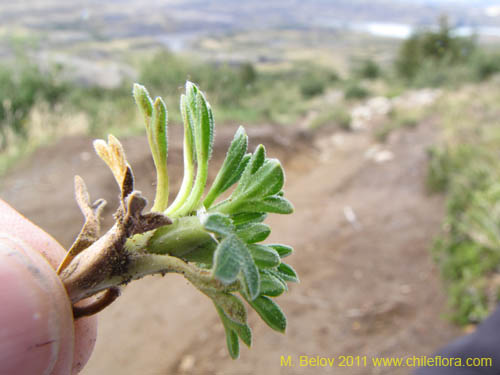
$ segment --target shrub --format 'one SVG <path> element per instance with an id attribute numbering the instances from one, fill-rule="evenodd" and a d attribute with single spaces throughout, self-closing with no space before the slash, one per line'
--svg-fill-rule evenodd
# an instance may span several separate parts
<path id="1" fill-rule="evenodd" d="M 300 83 L 300 89 L 301 93 L 304 98 L 309 98 L 323 94 L 325 90 L 325 85 L 324 81 L 320 78 L 314 75 L 310 75 L 303 79 Z"/>
<path id="2" fill-rule="evenodd" d="M 481 53 L 476 56 L 473 62 L 474 66 L 474 71 L 477 79 L 481 81 L 485 80 L 489 78 L 496 73 L 500 72 L 500 54 L 496 53 L 492 54 Z"/>
<path id="3" fill-rule="evenodd" d="M 354 63 L 353 74 L 355 76 L 362 79 L 375 79 L 381 76 L 381 69 L 379 65 L 372 59 L 367 58 Z"/>
<path id="4" fill-rule="evenodd" d="M 500 266 L 500 253 L 498 249 L 500 245 L 500 186 L 498 182 L 500 175 L 490 152 L 485 145 L 472 144 L 451 144 L 431 149 L 427 183 L 431 191 L 446 191 L 446 206 L 445 229 L 443 233 L 435 242 L 433 249 L 434 256 L 447 283 L 450 302 L 454 309 L 452 316 L 455 321 L 461 324 L 480 321 L 488 315 L 488 307 L 492 300 L 488 278 Z"/>
<path id="5" fill-rule="evenodd" d="M 4 149 L 8 143 L 8 136 L 9 130 L 17 136 L 26 137 L 28 133 L 26 126 L 26 120 L 32 108 L 35 104 L 37 100 L 42 100 L 52 105 L 59 101 L 68 90 L 68 84 L 57 79 L 57 70 L 54 69 L 49 71 L 43 72 L 35 65 L 20 58 L 18 67 L 2 66 L 0 68 L 0 149 Z"/>
<path id="6" fill-rule="evenodd" d="M 346 86 L 344 90 L 344 95 L 345 99 L 362 99 L 368 97 L 371 93 L 357 81 L 349 81 Z"/>
<path id="7" fill-rule="evenodd" d="M 472 37 L 462 37 L 454 35 L 451 27 L 449 26 L 446 18 L 441 18 L 438 31 L 426 30 L 418 31 L 402 43 L 395 61 L 395 67 L 398 74 L 402 77 L 411 81 L 422 69 L 435 69 L 436 66 L 441 66 L 448 67 L 454 65 L 466 63 L 473 55 L 476 48 L 476 40 Z"/>
<path id="8" fill-rule="evenodd" d="M 239 78 L 243 85 L 250 85 L 252 84 L 256 81 L 257 77 L 257 72 L 253 64 L 247 62 L 247 63 L 242 64 L 239 68 Z"/>

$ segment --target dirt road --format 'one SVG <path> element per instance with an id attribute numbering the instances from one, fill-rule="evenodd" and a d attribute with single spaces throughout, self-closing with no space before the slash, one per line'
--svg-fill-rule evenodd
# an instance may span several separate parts
<path id="1" fill-rule="evenodd" d="M 434 235 L 438 233 L 443 213 L 443 199 L 438 196 L 429 196 L 425 190 L 426 147 L 433 141 L 432 123 L 422 123 L 417 128 L 392 134 L 383 150 L 373 150 L 373 138 L 369 132 L 333 134 L 325 131 L 312 139 L 299 131 L 265 127 L 249 129 L 250 137 L 266 144 L 270 155 L 284 158 L 287 173 L 286 194 L 296 207 L 295 215 L 269 218 L 273 231 L 271 239 L 291 244 L 296 251 L 288 260 L 299 273 L 302 281 L 278 300 L 290 320 L 286 336 L 273 332 L 252 312 L 249 317 L 254 334 L 254 343 L 252 349 L 242 348 L 239 361 L 231 360 L 226 351 L 223 329 L 209 300 L 200 294 L 180 276 L 150 277 L 127 286 L 119 300 L 101 314 L 99 336 L 94 354 L 83 375 L 115 374 L 200 374 L 242 375 L 253 374 L 409 374 L 410 368 L 374 368 L 369 359 L 374 356 L 398 357 L 428 354 L 461 332 L 443 318 L 445 299 L 442 286 L 428 250 Z M 109 216 L 116 204 L 117 191 L 110 174 L 92 153 L 90 138 L 71 138 L 38 152 L 3 180 L 1 196 L 67 246 L 81 227 L 82 219 L 72 197 L 72 179 L 74 174 L 83 175 L 93 198 L 104 197 L 109 203 L 105 215 Z M 152 196 L 153 169 L 144 139 L 132 138 L 123 143 L 138 177 L 140 189 L 148 196 Z M 342 355 L 368 356 L 368 367 L 300 367 L 299 355 L 334 357 Z M 220 163 L 234 129 L 223 128 L 218 131 L 214 165 Z M 178 128 L 170 138 L 180 140 L 171 147 L 172 174 L 179 178 L 181 171 L 180 133 Z M 280 367 L 280 356 L 292 357 L 295 367 Z"/>

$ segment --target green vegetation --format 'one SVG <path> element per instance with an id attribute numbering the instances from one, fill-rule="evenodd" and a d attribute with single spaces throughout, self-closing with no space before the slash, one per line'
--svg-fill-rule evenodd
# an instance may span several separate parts
<path id="1" fill-rule="evenodd" d="M 354 62 L 352 71 L 352 75 L 361 79 L 367 79 L 372 80 L 380 77 L 382 73 L 381 67 L 372 59 L 368 58 L 365 58 Z"/>
<path id="2" fill-rule="evenodd" d="M 350 130 L 351 118 L 350 113 L 341 107 L 334 107 L 320 113 L 311 123 L 310 126 L 313 130 L 324 126 L 331 125 L 336 126 L 343 130 Z"/>
<path id="3" fill-rule="evenodd" d="M 112 89 L 106 89 L 96 86 L 81 86 L 67 80 L 68 75 L 60 69 L 42 71 L 21 54 L 16 60 L 16 66 L 0 66 L 0 148 L 4 151 L 0 159 L 0 175 L 20 157 L 28 153 L 42 143 L 55 139 L 67 131 L 68 126 L 62 123 L 65 115 L 84 114 L 84 120 L 80 130 L 96 136 L 102 136 L 111 131 L 120 135 L 140 132 L 139 121 L 129 121 L 138 118 L 128 104 L 130 96 L 130 81 Z M 310 106 L 309 102 L 337 85 L 340 79 L 335 71 L 309 63 L 303 63 L 280 71 L 261 71 L 250 63 L 234 65 L 204 62 L 189 56 L 176 55 L 163 49 L 150 58 L 136 62 L 140 79 L 156 93 L 161 94 L 169 101 L 175 100 L 186 78 L 204 86 L 218 110 L 218 122 L 223 123 L 244 123 L 251 124 L 268 122 L 285 125 L 294 123 L 307 112 Z M 53 124 L 51 132 L 42 140 L 29 123 L 29 114 L 46 104 L 50 106 L 53 115 L 46 121 Z M 169 112 L 170 122 L 181 123 L 182 117 L 179 108 L 173 106 Z"/>
<path id="4" fill-rule="evenodd" d="M 487 52 L 479 46 L 475 37 L 463 37 L 455 35 L 454 30 L 449 26 L 446 18 L 441 18 L 439 30 L 422 30 L 417 32 L 409 38 L 401 45 L 394 63 L 394 67 L 398 77 L 406 81 L 408 85 L 418 87 L 459 86 L 467 82 L 482 81 L 500 71 L 500 59 L 497 53 Z"/>
<path id="5" fill-rule="evenodd" d="M 363 99 L 369 96 L 370 94 L 369 90 L 358 81 L 356 80 L 349 80 L 346 84 L 344 90 L 344 98 L 348 100 L 353 99 Z"/>
<path id="6" fill-rule="evenodd" d="M 310 64 L 302 64 L 283 71 L 273 71 L 259 72 L 252 63 L 246 63 L 239 65 L 232 65 L 201 62 L 195 59 L 175 55 L 169 52 L 163 51 L 157 54 L 150 60 L 145 62 L 141 67 L 140 80 L 157 92 L 161 93 L 168 98 L 176 96 L 181 83 L 186 79 L 196 82 L 204 87 L 219 110 L 218 121 L 227 122 L 243 122 L 247 123 L 272 122 L 283 124 L 288 124 L 296 121 L 299 116 L 305 113 L 307 106 L 303 99 L 307 100 L 323 94 L 325 90 L 334 85 L 339 79 L 337 74 L 333 71 Z M 177 122 L 181 119 L 176 108 L 171 113 L 171 118 Z"/>
<path id="7" fill-rule="evenodd" d="M 429 150 L 430 160 L 428 175 L 428 186 L 431 191 L 444 191 L 446 195 L 446 215 L 444 223 L 444 233 L 436 240 L 433 251 L 434 256 L 447 283 L 454 320 L 462 324 L 479 321 L 486 317 L 491 306 L 498 300 L 498 285 L 493 282 L 495 273 L 500 271 L 500 167 L 498 161 L 498 151 L 500 147 L 500 128 L 498 124 L 500 91 L 491 85 L 483 85 L 455 96 L 451 96 L 442 102 L 437 112 L 441 114 L 444 127 L 444 138 L 440 144 Z"/>
<path id="8" fill-rule="evenodd" d="M 66 83 L 58 80 L 56 70 L 43 72 L 35 65 L 25 59 L 18 61 L 20 68 L 16 69 L 15 67 L 6 65 L 0 67 L 0 150 L 4 150 L 15 137 L 19 137 L 26 138 L 29 132 L 27 121 L 30 111 L 37 101 L 43 101 L 49 103 L 52 108 L 65 94 L 69 89 Z"/>

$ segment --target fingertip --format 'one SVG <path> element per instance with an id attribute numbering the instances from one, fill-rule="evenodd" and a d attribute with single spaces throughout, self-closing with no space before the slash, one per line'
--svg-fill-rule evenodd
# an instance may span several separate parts
<path id="1" fill-rule="evenodd" d="M 75 347 L 73 365 L 72 374 L 78 374 L 83 368 L 88 361 L 95 346 L 97 334 L 97 318 L 94 316 L 78 319 L 75 323 Z"/>
<path id="2" fill-rule="evenodd" d="M 65 250 L 51 237 L 41 229 L 29 221 L 5 202 L 0 199 L 0 227 L 8 229 L 8 233 L 0 233 L 0 245 L 3 237 L 15 242 L 21 237 L 24 241 L 20 243 L 24 250 L 18 250 L 21 254 L 30 255 L 34 263 L 41 264 L 47 279 L 52 280 L 56 285 L 52 288 L 54 293 L 50 293 L 59 311 L 64 317 L 58 324 L 62 325 L 61 329 L 64 335 L 64 349 L 67 354 L 61 352 L 62 364 L 56 366 L 53 375 L 76 373 L 80 371 L 89 359 L 95 344 L 97 332 L 97 317 L 88 317 L 73 321 L 71 306 L 64 287 L 54 271 L 64 256 Z M 0 363 L 0 374 L 4 374 Z M 58 366 L 65 371 L 59 373 Z M 0 302 L 5 300 L 0 294 Z M 0 328 L 4 322 L 0 320 Z M 12 246 L 12 243 L 6 245 Z M 50 266 L 46 267 L 48 262 Z"/>
<path id="3" fill-rule="evenodd" d="M 0 299 L 4 305 L 0 312 L 0 373 L 11 374 L 47 374 L 60 375 L 70 373 L 73 361 L 74 339 L 74 332 L 71 306 L 63 286 L 53 269 L 41 255 L 19 240 L 0 235 Z"/>

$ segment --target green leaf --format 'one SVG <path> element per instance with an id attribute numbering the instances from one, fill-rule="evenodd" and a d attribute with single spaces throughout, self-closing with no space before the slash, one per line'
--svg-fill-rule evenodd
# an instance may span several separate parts
<path id="1" fill-rule="evenodd" d="M 288 291 L 288 288 L 286 280 L 282 278 L 282 274 L 275 269 L 267 269 L 262 271 L 268 273 L 272 276 L 281 281 L 285 289 L 285 291 Z"/>
<path id="2" fill-rule="evenodd" d="M 228 326 L 224 325 L 225 329 L 227 344 L 228 349 L 229 353 L 233 360 L 234 359 L 238 359 L 239 357 L 239 343 L 237 334 L 231 329 Z"/>
<path id="3" fill-rule="evenodd" d="M 280 258 L 278 253 L 273 249 L 267 246 L 263 245 L 251 244 L 253 245 L 248 245 L 248 247 L 256 265 L 260 268 L 270 268 L 277 267 L 280 263 Z"/>
<path id="4" fill-rule="evenodd" d="M 212 298 L 223 324 L 226 325 L 236 333 L 247 346 L 251 346 L 252 334 L 250 329 L 247 324 L 247 319 L 246 310 L 240 299 L 233 295 L 228 293 L 217 293 Z"/>
<path id="5" fill-rule="evenodd" d="M 219 280 L 225 284 L 230 284 L 236 280 L 242 266 L 243 261 L 242 256 L 246 252 L 248 252 L 244 243 L 235 235 L 230 235 L 221 242 L 214 253 L 214 276 Z"/>
<path id="6" fill-rule="evenodd" d="M 262 270 L 260 274 L 260 294 L 273 297 L 276 297 L 282 294 L 286 289 L 286 285 L 280 280 L 264 270 Z"/>
<path id="7" fill-rule="evenodd" d="M 154 148 L 153 157 L 157 175 L 157 182 L 155 200 L 153 206 L 152 211 L 162 212 L 167 208 L 169 191 L 167 167 L 167 154 L 168 150 L 167 127 L 168 116 L 166 106 L 162 99 L 158 97 L 154 101 L 151 123 L 151 135 L 150 140 L 154 143 L 150 145 L 152 151 Z"/>
<path id="8" fill-rule="evenodd" d="M 213 209 L 223 213 L 227 213 L 231 214 L 238 213 L 241 205 L 245 205 L 249 200 L 258 201 L 265 197 L 279 193 L 284 184 L 284 173 L 281 165 L 277 159 L 266 159 L 256 171 L 254 174 L 251 174 L 252 166 L 260 163 L 260 158 L 254 154 L 244 171 L 238 185 L 234 191 L 230 198 L 216 205 Z M 265 205 L 270 209 L 282 209 L 287 212 L 294 207 L 282 200 L 277 196 L 275 200 L 272 200 Z M 248 205 L 243 208 L 250 210 Z"/>
<path id="9" fill-rule="evenodd" d="M 190 144 L 192 151 L 192 156 L 193 162 L 197 162 L 196 153 L 196 144 L 195 133 L 197 124 L 198 108 L 197 98 L 199 89 L 192 82 L 186 81 L 185 88 L 186 94 L 183 96 L 181 96 L 181 112 L 183 115 L 184 124 L 189 126 L 191 135 Z"/>
<path id="10" fill-rule="evenodd" d="M 241 161 L 239 165 L 234 171 L 230 178 L 228 178 L 226 182 L 221 188 L 221 192 L 223 192 L 230 188 L 233 185 L 239 180 L 242 174 L 249 162 L 251 158 L 251 154 L 245 154 Z"/>
<path id="11" fill-rule="evenodd" d="M 251 301 L 247 299 L 247 301 L 256 311 L 268 326 L 277 331 L 284 333 L 286 329 L 287 322 L 286 318 L 284 314 L 278 305 L 267 296 L 260 296 L 255 299 Z"/>
<path id="12" fill-rule="evenodd" d="M 221 236 L 225 237 L 235 232 L 235 228 L 231 219 L 229 216 L 219 213 L 210 213 L 203 216 L 202 219 L 202 224 L 204 225 L 205 229 L 209 231 L 217 234 Z"/>
<path id="13" fill-rule="evenodd" d="M 199 167 L 210 158 L 213 146 L 214 126 L 213 118 L 211 109 L 202 92 L 198 90 L 197 101 L 197 107 L 198 111 L 197 116 L 197 121 L 195 129 L 195 135 L 196 141 L 198 162 Z"/>
<path id="14" fill-rule="evenodd" d="M 183 157 L 184 159 L 184 174 L 180 189 L 174 201 L 165 212 L 166 215 L 173 217 L 177 216 L 176 212 L 186 201 L 191 191 L 194 179 L 196 155 L 196 150 L 194 138 L 194 119 L 192 113 L 193 111 L 191 107 L 190 100 L 192 100 L 193 91 L 191 82 L 186 82 L 186 95 L 181 95 L 180 107 L 183 121 L 184 131 Z"/>
<path id="15" fill-rule="evenodd" d="M 299 282 L 299 279 L 295 270 L 289 265 L 285 263 L 281 263 L 277 268 L 277 270 L 281 277 L 282 278 L 287 281 L 295 282 Z"/>
<path id="16" fill-rule="evenodd" d="M 153 109 L 153 104 L 148 92 L 146 88 L 139 84 L 135 83 L 133 86 L 133 95 L 136 103 L 139 109 L 145 118 L 151 118 Z"/>
<path id="17" fill-rule="evenodd" d="M 152 130 L 153 138 L 156 142 L 155 143 L 160 156 L 162 157 L 161 161 L 166 163 L 166 158 L 168 146 L 167 132 L 167 128 L 168 116 L 166 105 L 160 97 L 157 97 L 154 102 L 153 106 L 152 117 Z"/>
<path id="18" fill-rule="evenodd" d="M 271 232 L 270 228 L 268 225 L 260 223 L 251 223 L 246 225 L 239 228 L 236 233 L 244 242 L 249 243 L 253 243 L 260 242 L 264 240 L 268 237 Z"/>
<path id="19" fill-rule="evenodd" d="M 291 203 L 286 199 L 277 195 L 273 195 L 261 199 L 249 200 L 245 200 L 242 204 L 238 205 L 235 211 L 240 212 L 244 212 L 251 211 L 249 212 L 258 211 L 282 214 L 291 214 L 294 209 Z"/>
<path id="20" fill-rule="evenodd" d="M 252 299 L 259 295 L 259 291 L 260 279 L 258 269 L 245 243 L 235 234 L 230 234 L 220 243 L 215 252 L 214 257 L 214 275 L 217 279 L 226 284 L 230 284 L 236 280 L 241 270 L 243 281 L 248 293 Z"/>
<path id="21" fill-rule="evenodd" d="M 266 156 L 265 149 L 263 145 L 259 145 L 254 152 L 244 170 L 241 176 L 240 181 L 238 185 L 233 193 L 233 197 L 239 195 L 246 187 L 247 183 L 251 180 L 253 175 L 263 164 L 265 160 Z"/>
<path id="22" fill-rule="evenodd" d="M 245 307 L 242 301 L 237 297 L 229 293 L 219 292 L 211 296 L 215 303 L 223 312 L 227 318 L 237 323 L 242 324 L 247 324 L 247 312 Z"/>
<path id="23" fill-rule="evenodd" d="M 248 138 L 243 127 L 240 126 L 237 131 L 226 155 L 226 157 L 204 201 L 204 206 L 208 208 L 219 195 L 225 191 L 222 188 L 228 184 L 237 170 L 247 150 Z"/>
<path id="24" fill-rule="evenodd" d="M 225 318 L 221 317 L 221 319 L 225 321 L 226 326 L 229 328 L 238 335 L 243 342 L 249 347 L 251 347 L 252 341 L 252 332 L 250 328 L 247 324 L 240 324 Z"/>
<path id="25" fill-rule="evenodd" d="M 266 159 L 264 163 L 252 176 L 244 188 L 244 191 L 241 195 L 245 197 L 246 199 L 256 197 L 263 197 L 276 194 L 281 190 L 284 184 L 284 173 L 280 162 L 276 159 Z"/>
<path id="26" fill-rule="evenodd" d="M 265 148 L 262 144 L 258 145 L 254 152 L 254 156 L 251 163 L 250 164 L 250 174 L 254 174 L 263 164 L 266 158 L 266 153 Z"/>
<path id="27" fill-rule="evenodd" d="M 287 257 L 288 256 L 293 253 L 293 248 L 289 246 L 281 244 L 266 244 L 266 246 L 270 247 L 277 251 L 280 257 L 283 258 Z"/>
<path id="28" fill-rule="evenodd" d="M 209 148 L 208 159 L 210 159 L 212 155 L 213 151 L 213 147 L 214 141 L 215 132 L 214 127 L 215 129 L 215 124 L 212 110 L 210 104 L 206 101 L 208 113 L 208 118 L 210 126 L 210 131 Z"/>
<path id="29" fill-rule="evenodd" d="M 249 326 L 247 325 L 238 324 L 233 322 L 229 322 L 229 326 L 233 329 L 244 343 L 249 347 L 251 347 L 252 341 L 252 332 Z"/>
<path id="30" fill-rule="evenodd" d="M 205 189 L 208 173 L 208 161 L 212 152 L 213 136 L 213 130 L 214 124 L 211 109 L 202 92 L 200 91 L 192 84 L 188 87 L 187 83 L 187 88 L 191 94 L 187 93 L 188 102 L 192 101 L 188 95 L 195 95 L 195 109 L 192 108 L 192 103 L 188 105 L 189 111 L 187 111 L 195 114 L 194 129 L 194 141 L 196 149 L 197 173 L 193 188 L 184 203 L 174 212 L 178 216 L 184 216 L 199 208 L 201 202 L 201 198 Z"/>
<path id="31" fill-rule="evenodd" d="M 241 266 L 243 273 L 245 286 L 246 286 L 248 294 L 252 300 L 259 295 L 260 285 L 260 277 L 258 269 L 250 253 L 246 247 L 246 251 L 242 253 L 242 262 Z"/>
<path id="32" fill-rule="evenodd" d="M 188 261 L 196 261 L 211 264 L 217 244 L 215 240 L 203 227 L 197 217 L 192 216 L 175 219 L 172 224 L 157 229 L 147 243 L 145 247 L 149 253 L 163 254 L 167 254 L 181 258 Z"/>
<path id="33" fill-rule="evenodd" d="M 183 122 L 185 133 L 185 139 L 184 148 L 187 144 L 191 154 L 193 162 L 196 162 L 196 150 L 194 134 L 195 130 L 196 116 L 197 111 L 196 108 L 196 95 L 197 89 L 189 80 L 186 84 L 186 94 L 181 95 L 181 113 L 183 118 Z"/>
<path id="34" fill-rule="evenodd" d="M 243 212 L 245 213 L 240 213 L 232 215 L 231 217 L 235 226 L 239 226 L 251 223 L 258 223 L 262 222 L 266 219 L 267 215 L 267 213 L 263 212 Z"/>

